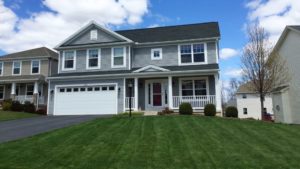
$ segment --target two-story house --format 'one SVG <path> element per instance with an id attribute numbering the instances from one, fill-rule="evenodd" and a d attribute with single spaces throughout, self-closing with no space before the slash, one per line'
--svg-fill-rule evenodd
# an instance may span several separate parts
<path id="1" fill-rule="evenodd" d="M 113 31 L 103 27 L 94 22 L 92 22 L 87 25 L 58 45 L 55 49 L 59 51 L 59 59 L 58 74 L 48 78 L 49 84 L 48 115 L 101 114 L 116 114 L 128 110 L 130 99 L 134 110 L 151 111 L 159 111 L 167 107 L 171 109 L 178 110 L 181 103 L 186 102 L 190 103 L 195 111 L 203 111 L 204 106 L 209 103 L 215 104 L 218 112 L 221 112 L 221 95 L 219 77 L 219 45 L 220 35 L 218 23 L 214 22 L 153 28 Z M 130 90 L 133 97 L 130 97 Z"/>
<path id="2" fill-rule="evenodd" d="M 0 57 L 0 101 L 7 99 L 11 99 L 20 101 L 22 103 L 29 101 L 33 103 L 37 106 L 44 106 L 47 104 L 48 92 L 48 85 L 46 79 L 47 77 L 57 73 L 58 68 L 58 54 L 55 52 L 45 47 L 41 47 L 20 52 L 8 54 Z"/>

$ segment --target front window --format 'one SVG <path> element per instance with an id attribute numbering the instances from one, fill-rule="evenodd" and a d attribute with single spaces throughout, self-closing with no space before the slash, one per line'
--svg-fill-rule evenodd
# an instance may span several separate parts
<path id="1" fill-rule="evenodd" d="M 0 86 L 0 100 L 3 100 L 4 98 L 4 86 Z"/>
<path id="2" fill-rule="evenodd" d="M 88 50 L 88 59 L 87 61 L 88 67 L 86 68 L 91 69 L 100 68 L 100 54 L 98 49 L 90 49 L 92 50 Z"/>
<path id="3" fill-rule="evenodd" d="M 116 47 L 118 48 L 113 48 L 112 53 L 113 53 L 112 56 L 113 56 L 112 63 L 112 67 L 124 67 L 125 65 L 125 48 L 123 47 Z"/>
<path id="4" fill-rule="evenodd" d="M 181 45 L 180 48 L 180 56 L 181 62 L 182 64 L 199 63 L 205 62 L 205 48 L 204 44 L 190 44 L 186 45 Z"/>
<path id="5" fill-rule="evenodd" d="M 65 52 L 64 53 L 64 66 L 63 68 L 67 70 L 70 69 L 75 69 L 75 52 L 73 51 L 67 51 Z"/>
<path id="6" fill-rule="evenodd" d="M 31 63 L 31 68 L 32 66 L 31 73 L 34 74 L 38 74 L 40 69 L 40 61 L 38 60 L 33 60 Z"/>
<path id="7" fill-rule="evenodd" d="M 26 95 L 28 96 L 32 96 L 34 92 L 33 93 L 34 89 L 34 85 L 30 84 L 29 83 L 26 87 Z"/>
<path id="8" fill-rule="evenodd" d="M 13 74 L 16 75 L 20 75 L 21 73 L 21 62 L 20 61 L 17 61 L 13 62 Z"/>
<path id="9" fill-rule="evenodd" d="M 246 115 L 248 114 L 247 108 L 243 108 L 243 114 Z"/>
<path id="10" fill-rule="evenodd" d="M 4 75 L 3 74 L 3 62 L 0 62 L 0 76 Z"/>
<path id="11" fill-rule="evenodd" d="M 162 58 L 162 49 L 160 48 L 156 49 L 151 49 L 151 59 L 154 60 L 161 60 Z"/>
<path id="12" fill-rule="evenodd" d="M 182 80 L 181 83 L 181 95 L 184 96 L 192 96 L 207 95 L 207 89 L 206 80 Z"/>

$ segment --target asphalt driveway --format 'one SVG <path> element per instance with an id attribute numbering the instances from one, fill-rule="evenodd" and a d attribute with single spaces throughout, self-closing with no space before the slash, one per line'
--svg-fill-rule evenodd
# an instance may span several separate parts
<path id="1" fill-rule="evenodd" d="M 97 118 L 106 117 L 110 117 L 106 115 L 107 116 L 43 116 L 23 119 L 15 120 L 0 122 L 0 143 L 19 139 L 31 136 L 45 132 L 65 127 L 73 125 L 92 120 Z"/>

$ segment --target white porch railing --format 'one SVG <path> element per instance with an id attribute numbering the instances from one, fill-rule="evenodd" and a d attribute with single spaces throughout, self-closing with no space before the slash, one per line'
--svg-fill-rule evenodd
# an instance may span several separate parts
<path id="1" fill-rule="evenodd" d="M 180 104 L 183 103 L 190 103 L 193 108 L 203 109 L 204 108 L 206 104 L 216 104 L 216 102 L 215 95 L 203 95 L 199 96 L 173 96 L 173 108 L 179 108 Z"/>
<path id="2" fill-rule="evenodd" d="M 15 96 L 15 100 L 21 102 L 19 103 L 23 104 L 27 101 L 31 102 L 32 104 L 33 100 L 33 96 L 27 95 L 17 95 L 19 96 Z M 38 100 L 38 104 L 40 105 L 45 104 L 45 97 L 43 96 L 39 96 Z"/>
<path id="3" fill-rule="evenodd" d="M 125 100 L 125 109 L 128 110 L 129 110 L 129 102 L 130 98 L 128 97 L 126 97 Z M 132 111 L 135 107 L 135 102 L 134 104 L 135 101 L 134 97 L 131 97 L 131 105 Z"/>
<path id="4" fill-rule="evenodd" d="M 21 102 L 19 103 L 24 104 L 26 101 L 33 102 L 33 96 L 21 95 L 17 95 L 19 96 L 15 96 L 15 100 Z"/>

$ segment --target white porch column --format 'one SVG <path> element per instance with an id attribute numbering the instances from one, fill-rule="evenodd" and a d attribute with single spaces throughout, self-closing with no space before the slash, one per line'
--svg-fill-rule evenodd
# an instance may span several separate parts
<path id="1" fill-rule="evenodd" d="M 11 91 L 11 95 L 15 95 L 16 93 L 16 83 L 14 81 L 12 84 Z"/>
<path id="2" fill-rule="evenodd" d="M 218 73 L 214 75 L 215 80 L 216 96 L 216 108 L 217 112 L 221 112 L 222 114 L 221 99 L 221 89 L 219 75 Z"/>
<path id="3" fill-rule="evenodd" d="M 134 78 L 134 100 L 135 110 L 138 111 L 138 78 Z"/>
<path id="4" fill-rule="evenodd" d="M 168 96 L 169 108 L 172 109 L 173 109 L 173 96 L 172 81 L 172 76 L 168 76 Z"/>
<path id="5" fill-rule="evenodd" d="M 34 84 L 34 94 L 38 94 L 38 83 L 37 80 Z"/>

